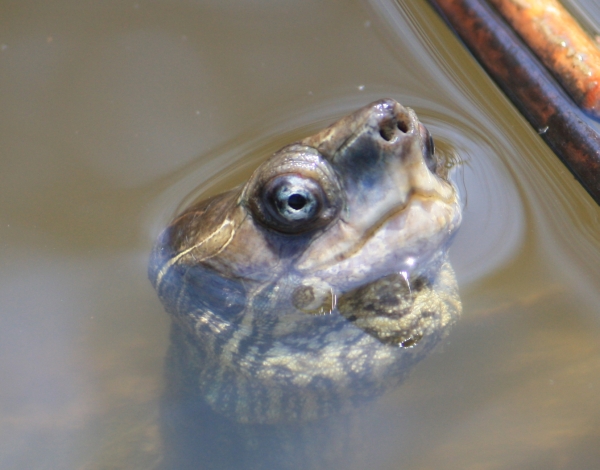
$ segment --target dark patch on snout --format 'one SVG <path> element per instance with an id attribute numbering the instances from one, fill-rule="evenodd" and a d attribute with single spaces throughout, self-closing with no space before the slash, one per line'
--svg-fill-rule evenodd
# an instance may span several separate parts
<path id="1" fill-rule="evenodd" d="M 389 160 L 393 158 L 401 158 L 409 141 L 413 138 L 417 130 L 409 112 L 392 100 L 382 100 L 363 110 L 360 118 L 363 127 L 354 135 L 349 137 L 339 146 L 333 158 L 333 162 L 336 168 L 350 185 L 357 186 L 362 189 L 372 189 L 377 185 L 387 170 Z M 373 120 L 374 115 L 377 119 Z"/>
<path id="2" fill-rule="evenodd" d="M 385 174 L 388 170 L 388 161 L 393 158 L 400 158 L 408 141 L 405 135 L 395 136 L 393 141 L 388 141 L 380 135 L 381 129 L 369 129 L 350 142 L 338 152 L 334 158 L 335 167 L 342 175 L 342 179 L 353 186 L 368 190 L 376 188 Z"/>
<path id="3" fill-rule="evenodd" d="M 334 161 L 338 170 L 343 176 L 342 180 L 346 181 L 355 185 L 361 185 L 370 189 L 376 185 L 382 176 L 385 169 L 385 161 L 380 143 L 378 142 L 379 134 L 365 133 L 354 140 L 337 154 Z"/>

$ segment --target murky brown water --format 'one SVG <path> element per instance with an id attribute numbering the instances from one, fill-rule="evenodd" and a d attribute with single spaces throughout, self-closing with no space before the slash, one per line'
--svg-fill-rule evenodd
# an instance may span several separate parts
<path id="1" fill-rule="evenodd" d="M 162 381 L 163 359 L 168 342 L 168 319 L 145 276 L 151 242 L 182 201 L 197 195 L 199 185 L 211 193 L 245 179 L 254 166 L 269 152 L 377 98 L 390 97 L 414 108 L 444 149 L 457 151 L 466 163 L 456 177 L 466 203 L 464 223 L 451 253 L 462 287 L 465 315 L 442 349 L 418 367 L 408 382 L 380 404 L 374 416 L 373 469 L 594 469 L 600 458 L 600 211 L 468 55 L 424 1 L 284 1 L 90 2 L 58 0 L 54 2 L 8 1 L 0 3 L 0 201 L 0 467 L 4 469 L 150 469 Z M 600 9 L 594 0 L 574 3 L 599 30 Z"/>

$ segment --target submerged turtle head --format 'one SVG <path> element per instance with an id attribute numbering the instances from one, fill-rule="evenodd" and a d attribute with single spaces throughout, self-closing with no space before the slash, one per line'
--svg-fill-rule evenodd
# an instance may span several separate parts
<path id="1" fill-rule="evenodd" d="M 199 392 L 216 409 L 242 422 L 269 422 L 312 419 L 326 410 L 349 407 L 358 398 L 376 394 L 400 380 L 410 366 L 432 348 L 461 310 L 452 270 L 446 260 L 446 248 L 462 217 L 454 186 L 447 180 L 447 164 L 435 157 L 432 138 L 413 112 L 392 100 L 381 100 L 353 113 L 319 133 L 281 149 L 258 168 L 244 186 L 193 205 L 176 218 L 159 239 L 151 261 L 150 276 L 162 300 L 181 332 L 198 376 Z M 251 402 L 263 398 L 260 406 Z"/>

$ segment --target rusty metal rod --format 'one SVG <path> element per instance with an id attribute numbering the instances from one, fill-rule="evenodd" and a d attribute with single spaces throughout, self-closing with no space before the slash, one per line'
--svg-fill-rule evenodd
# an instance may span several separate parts
<path id="1" fill-rule="evenodd" d="M 455 31 L 488 73 L 555 153 L 569 169 L 596 202 L 600 206 L 600 136 L 581 119 L 580 110 L 571 102 L 533 54 L 490 6 L 484 0 L 428 0 Z"/>
<path id="2" fill-rule="evenodd" d="M 600 48 L 561 4 L 556 0 L 488 0 L 525 42 L 581 108 L 596 119 L 600 118 Z"/>

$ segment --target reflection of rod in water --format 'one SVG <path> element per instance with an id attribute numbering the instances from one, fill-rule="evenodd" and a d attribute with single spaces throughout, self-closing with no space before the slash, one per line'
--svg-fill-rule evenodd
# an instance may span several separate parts
<path id="1" fill-rule="evenodd" d="M 581 119 L 580 112 L 565 95 L 539 62 L 514 33 L 483 0 L 430 0 L 504 92 L 538 132 L 549 146 L 570 170 L 594 199 L 600 205 L 600 136 Z"/>

